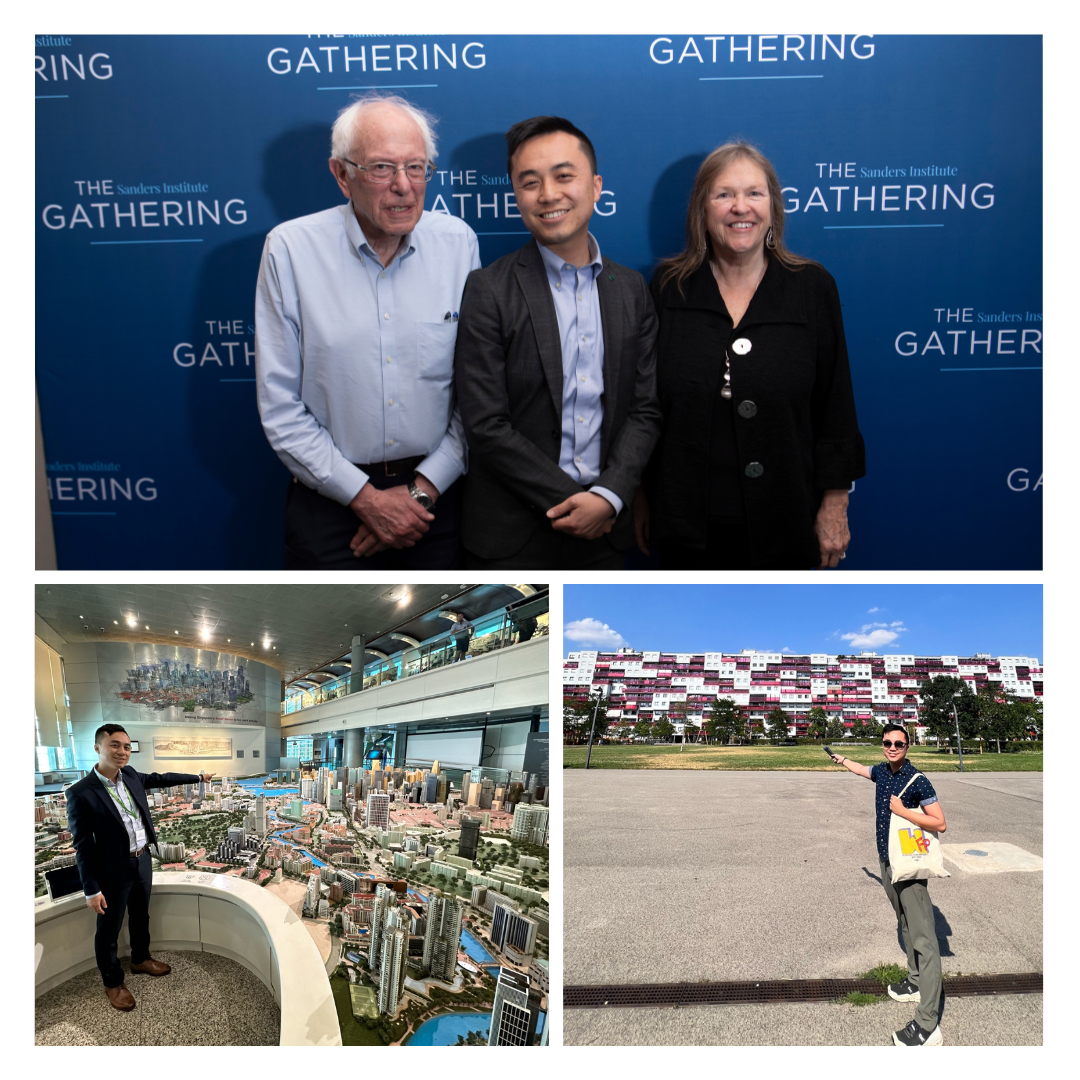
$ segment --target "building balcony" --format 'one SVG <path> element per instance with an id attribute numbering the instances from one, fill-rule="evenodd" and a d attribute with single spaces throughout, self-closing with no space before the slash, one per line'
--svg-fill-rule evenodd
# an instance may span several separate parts
<path id="1" fill-rule="evenodd" d="M 251 882 L 239 878 L 194 872 L 155 872 L 150 914 L 151 951 L 156 952 L 203 952 L 229 958 L 253 973 L 269 992 L 280 1011 L 279 1046 L 321 1046 L 342 1045 L 337 1015 L 329 980 L 318 948 L 299 917 L 280 898 Z M 95 969 L 94 940 L 96 917 L 79 893 L 53 901 L 41 896 L 35 900 L 35 998 L 85 973 Z M 113 1024 L 117 1023 L 95 973 L 91 995 Z M 126 920 L 119 939 L 119 956 L 130 955 Z M 177 971 L 168 977 L 168 985 L 181 989 Z M 141 983 L 134 977 L 130 986 L 138 1001 Z M 194 1019 L 190 1036 L 198 1046 Z"/>
<path id="2" fill-rule="evenodd" d="M 549 639 L 545 634 L 396 681 L 389 682 L 281 716 L 282 736 L 297 736 L 337 728 L 364 728 L 406 722 L 410 723 L 525 711 L 548 702 L 548 661 Z"/>

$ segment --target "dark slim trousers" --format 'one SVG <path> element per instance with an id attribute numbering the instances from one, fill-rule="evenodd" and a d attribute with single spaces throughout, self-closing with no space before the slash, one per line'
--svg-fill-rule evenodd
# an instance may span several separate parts
<path id="1" fill-rule="evenodd" d="M 119 881 L 101 885 L 106 907 L 104 912 L 98 916 L 95 938 L 95 951 L 96 961 L 106 987 L 116 987 L 124 982 L 124 973 L 117 956 L 117 940 L 126 910 L 129 917 L 128 925 L 132 963 L 141 963 L 150 958 L 149 905 L 152 881 L 152 862 L 150 852 L 144 851 L 142 855 L 128 859 L 126 871 Z"/>
<path id="2" fill-rule="evenodd" d="M 890 864 L 878 857 L 882 883 L 896 915 L 907 955 L 910 982 L 919 988 L 920 1000 L 914 1018 L 925 1031 L 931 1032 L 938 1026 L 943 988 L 940 955 L 933 908 L 925 880 L 912 880 L 892 883 Z"/>
<path id="3" fill-rule="evenodd" d="M 287 498 L 285 532 L 285 568 L 291 570 L 441 570 L 457 568 L 460 522 L 458 483 L 452 484 L 438 499 L 433 510 L 436 519 L 429 523 L 429 529 L 413 547 L 386 550 L 367 557 L 356 558 L 348 545 L 361 523 L 351 509 L 336 502 L 298 482 L 290 481 Z M 389 477 L 372 473 L 368 479 L 378 491 L 409 483 L 412 474 Z"/>
<path id="4" fill-rule="evenodd" d="M 466 568 L 472 570 L 622 570 L 624 565 L 624 555 L 612 546 L 606 535 L 593 540 L 585 540 L 563 534 L 545 523 L 536 529 L 523 548 L 509 557 L 494 559 L 485 559 L 466 550 Z"/>

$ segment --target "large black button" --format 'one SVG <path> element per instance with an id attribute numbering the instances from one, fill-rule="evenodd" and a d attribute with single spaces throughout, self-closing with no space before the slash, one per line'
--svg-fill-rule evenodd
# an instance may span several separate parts
<path id="1" fill-rule="evenodd" d="M 762 476 L 764 472 L 764 467 L 761 463 L 755 462 L 751 462 L 746 466 L 744 471 L 746 476 L 750 478 L 758 478 Z"/>
<path id="2" fill-rule="evenodd" d="M 740 416 L 744 418 L 751 418 L 755 416 L 758 410 L 756 405 L 753 401 L 745 400 L 738 405 L 737 410 Z"/>

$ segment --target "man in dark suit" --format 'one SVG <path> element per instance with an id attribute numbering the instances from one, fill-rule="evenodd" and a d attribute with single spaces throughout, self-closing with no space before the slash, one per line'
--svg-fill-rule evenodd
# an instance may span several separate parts
<path id="1" fill-rule="evenodd" d="M 141 774 L 126 764 L 132 751 L 129 738 L 121 725 L 105 724 L 94 733 L 98 763 L 90 773 L 67 790 L 67 815 L 87 906 L 97 913 L 95 955 L 110 1003 L 122 1012 L 135 1008 L 135 1000 L 124 984 L 124 974 L 117 957 L 117 940 L 126 910 L 128 914 L 132 971 L 162 977 L 170 972 L 170 966 L 150 958 L 149 911 L 152 876 L 149 846 L 157 842 L 144 789 L 169 787 L 211 780 L 211 774 Z"/>
<path id="2" fill-rule="evenodd" d="M 587 225 L 603 188 L 593 147 L 587 136 L 566 119 L 543 116 L 517 123 L 507 134 L 509 173 L 522 219 L 534 239 L 522 249 L 469 276 L 462 299 L 455 357 L 455 386 L 469 450 L 463 494 L 462 540 L 469 569 L 622 569 L 622 551 L 634 544 L 632 498 L 660 432 L 661 416 L 655 392 L 656 314 L 642 275 L 603 257 Z"/>

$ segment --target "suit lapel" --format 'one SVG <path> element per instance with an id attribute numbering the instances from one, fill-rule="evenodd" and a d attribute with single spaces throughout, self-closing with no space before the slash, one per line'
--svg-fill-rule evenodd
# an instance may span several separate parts
<path id="1" fill-rule="evenodd" d="M 516 272 L 517 278 L 528 307 L 543 371 L 551 394 L 556 416 L 562 416 L 563 382 L 562 356 L 556 312 L 542 258 L 534 239 L 521 250 Z"/>
<path id="2" fill-rule="evenodd" d="M 601 433 L 601 469 L 606 462 L 612 427 L 617 410 L 618 384 L 618 350 L 616 342 L 616 316 L 620 302 L 620 281 L 616 270 L 605 257 L 602 268 L 596 279 L 600 310 L 604 352 L 602 364 L 604 377 L 603 414 Z"/>
<path id="3" fill-rule="evenodd" d="M 96 776 L 93 776 L 94 790 L 98 799 L 103 802 L 122 827 L 124 827 L 123 819 L 120 810 L 100 779 Z"/>
<path id="4" fill-rule="evenodd" d="M 151 820 L 149 808 L 143 787 L 134 769 L 130 766 L 125 766 L 123 772 L 125 785 L 135 804 L 142 810 L 144 817 L 144 822 L 148 824 Z"/>

